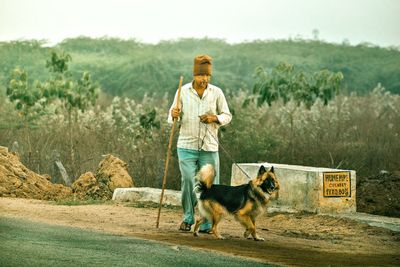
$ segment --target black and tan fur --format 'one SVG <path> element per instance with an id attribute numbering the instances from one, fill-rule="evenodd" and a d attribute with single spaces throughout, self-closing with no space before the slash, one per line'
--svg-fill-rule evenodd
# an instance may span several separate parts
<path id="1" fill-rule="evenodd" d="M 235 219 L 241 223 L 245 227 L 244 238 L 252 238 L 257 241 L 265 240 L 257 235 L 255 222 L 258 215 L 260 215 L 269 201 L 269 195 L 274 191 L 279 190 L 279 183 L 275 175 L 273 167 L 267 171 L 264 166 L 261 166 L 256 177 L 247 184 L 237 186 L 217 185 L 213 185 L 213 181 L 215 174 L 213 166 L 208 164 L 202 167 L 197 176 L 198 180 L 195 187 L 196 192 L 200 193 L 198 209 L 200 214 L 200 218 L 196 220 L 194 231 L 194 235 L 198 237 L 199 226 L 206 219 L 213 224 L 212 231 L 215 236 L 220 239 L 225 239 L 219 234 L 218 225 L 224 214 L 229 213 L 234 215 Z"/>

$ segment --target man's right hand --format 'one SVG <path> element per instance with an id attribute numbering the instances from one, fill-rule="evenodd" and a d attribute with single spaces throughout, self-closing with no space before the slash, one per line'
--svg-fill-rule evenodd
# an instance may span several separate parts
<path id="1" fill-rule="evenodd" d="M 179 117 L 180 115 L 180 111 L 181 113 L 180 109 L 174 108 L 171 110 L 171 115 L 173 119 L 175 119 Z"/>

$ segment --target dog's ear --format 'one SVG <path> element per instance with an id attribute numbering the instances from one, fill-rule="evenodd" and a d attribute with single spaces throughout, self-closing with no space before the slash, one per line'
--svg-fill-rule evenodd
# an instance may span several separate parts
<path id="1" fill-rule="evenodd" d="M 274 167 L 273 165 L 270 169 L 270 172 L 274 173 Z"/>
<path id="2" fill-rule="evenodd" d="M 258 172 L 258 176 L 262 176 L 266 171 L 265 167 L 262 165 L 261 165 Z"/>

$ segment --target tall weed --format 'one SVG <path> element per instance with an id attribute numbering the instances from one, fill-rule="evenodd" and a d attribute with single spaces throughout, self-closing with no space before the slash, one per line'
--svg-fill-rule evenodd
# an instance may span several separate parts
<path id="1" fill-rule="evenodd" d="M 400 169 L 398 158 L 400 147 L 400 96 L 388 93 L 381 86 L 377 86 L 368 96 L 340 95 L 327 105 L 317 101 L 310 108 L 291 102 L 285 104 L 277 102 L 270 106 L 242 105 L 249 96 L 244 92 L 237 92 L 228 96 L 228 100 L 233 116 L 231 124 L 221 129 L 219 139 L 222 147 L 220 150 L 222 183 L 229 184 L 232 162 L 267 162 L 348 169 L 355 169 L 360 177 L 374 174 L 381 170 L 394 171 Z M 19 143 L 19 153 L 22 161 L 32 170 L 52 175 L 54 151 L 58 151 L 62 161 L 73 181 L 86 171 L 95 171 L 103 155 L 111 153 L 119 157 L 128 164 L 128 171 L 135 181 L 136 186 L 161 187 L 171 125 L 165 122 L 171 99 L 164 97 L 160 99 L 145 97 L 140 102 L 125 98 L 115 97 L 110 103 L 92 108 L 84 113 L 78 113 L 76 122 L 72 123 L 75 154 L 75 162 L 71 162 L 69 150 L 68 127 L 65 114 L 57 111 L 57 107 L 53 107 L 29 125 L 29 141 L 33 155 L 28 155 L 28 134 L 18 114 L 7 100 L 2 100 L 0 106 L 0 145 L 11 147 L 14 140 Z M 180 176 L 176 153 L 176 139 L 178 134 L 176 132 L 167 182 L 167 188 L 180 189 Z"/>

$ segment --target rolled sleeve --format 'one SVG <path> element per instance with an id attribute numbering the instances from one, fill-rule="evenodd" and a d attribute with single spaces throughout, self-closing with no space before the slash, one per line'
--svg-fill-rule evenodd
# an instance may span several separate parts
<path id="1" fill-rule="evenodd" d="M 177 103 L 177 99 L 178 91 L 176 91 L 175 95 L 174 100 L 169 110 L 168 115 L 167 122 L 171 124 L 173 123 L 173 119 L 171 115 L 171 113 L 172 109 L 176 107 Z M 178 118 L 178 122 L 180 119 L 181 118 Z M 181 103 L 180 106 L 182 105 Z"/>
<path id="2" fill-rule="evenodd" d="M 222 126 L 227 124 L 231 122 L 232 118 L 232 114 L 231 114 L 225 97 L 222 91 L 221 91 L 218 97 L 217 102 L 217 109 L 219 114 L 217 116 L 219 123 Z"/>

